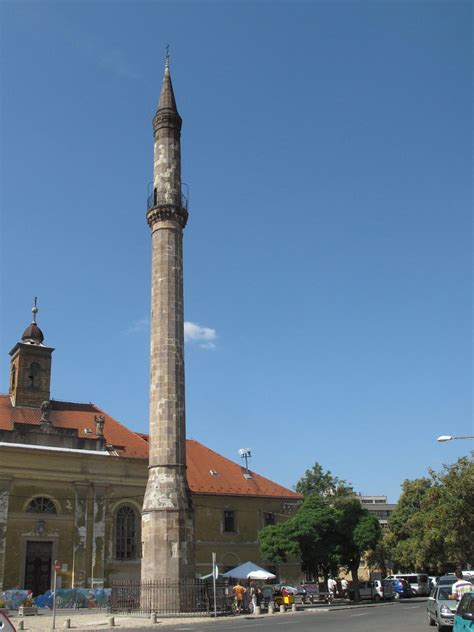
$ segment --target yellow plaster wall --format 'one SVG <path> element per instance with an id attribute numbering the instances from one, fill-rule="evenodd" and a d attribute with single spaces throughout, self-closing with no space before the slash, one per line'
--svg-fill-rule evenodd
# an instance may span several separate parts
<path id="1" fill-rule="evenodd" d="M 0 478 L 12 479 L 9 501 L 3 589 L 21 587 L 26 539 L 41 539 L 53 541 L 53 557 L 60 560 L 66 570 L 61 575 L 62 587 L 72 587 L 72 577 L 75 525 L 75 496 L 78 485 L 87 496 L 87 538 L 85 556 L 86 583 L 90 586 L 93 564 L 94 490 L 105 486 L 107 501 L 105 516 L 105 558 L 104 577 L 106 586 L 114 578 L 140 577 L 140 560 L 123 561 L 114 559 L 114 513 L 122 503 L 133 504 L 140 513 L 148 473 L 147 462 L 141 459 L 123 459 L 114 457 L 9 447 L 1 446 L 0 451 Z M 257 533 L 264 525 L 264 512 L 275 513 L 277 523 L 288 518 L 295 509 L 295 502 L 284 499 L 193 494 L 195 518 L 196 572 L 201 575 L 211 571 L 212 552 L 216 552 L 220 567 L 237 565 L 248 560 L 264 566 L 270 565 L 260 557 Z M 29 501 L 36 496 L 48 496 L 57 504 L 58 514 L 25 513 Z M 294 561 L 278 568 L 280 574 L 288 581 L 296 581 L 301 578 L 299 562 Z M 226 533 L 223 528 L 224 510 L 235 511 L 236 529 L 234 533 Z M 44 534 L 38 535 L 38 520 L 44 521 Z"/>

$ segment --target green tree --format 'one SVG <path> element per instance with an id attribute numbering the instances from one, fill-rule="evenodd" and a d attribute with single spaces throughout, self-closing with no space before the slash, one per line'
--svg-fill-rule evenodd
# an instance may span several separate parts
<path id="1" fill-rule="evenodd" d="M 337 523 L 338 537 L 337 555 L 340 565 L 346 567 L 351 573 L 356 601 L 360 600 L 358 580 L 358 571 L 363 555 L 369 551 L 375 549 L 381 538 L 381 529 L 377 518 L 361 505 L 358 499 L 354 497 L 341 497 L 335 500 L 335 507 L 339 514 Z"/>
<path id="2" fill-rule="evenodd" d="M 402 485 L 402 493 L 397 506 L 390 517 L 385 540 L 391 559 L 397 569 L 409 571 L 418 570 L 425 570 L 425 556 L 423 552 L 424 508 L 432 484 L 430 478 L 420 478 L 412 480 L 405 480 Z"/>
<path id="3" fill-rule="evenodd" d="M 424 508 L 427 515 L 425 534 L 425 549 L 433 541 L 438 549 L 441 542 L 443 544 L 445 561 L 465 569 L 467 563 L 473 564 L 474 558 L 474 459 L 467 457 L 462 457 L 450 466 L 444 466 L 439 474 L 431 470 L 432 488 L 427 499 L 427 504 Z"/>
<path id="4" fill-rule="evenodd" d="M 359 598 L 357 573 L 362 556 L 370 549 L 375 548 L 381 537 L 381 532 L 378 520 L 365 509 L 355 497 L 323 498 L 317 495 L 311 495 L 306 498 L 296 514 L 285 523 L 264 528 L 259 534 L 261 555 L 276 564 L 287 561 L 288 556 L 295 556 L 301 559 L 303 569 L 315 576 L 323 575 L 327 579 L 329 573 L 336 575 L 340 566 L 345 566 L 350 570 L 353 579 L 356 599 Z"/>
<path id="5" fill-rule="evenodd" d="M 474 561 L 474 542 L 472 536 L 474 529 L 474 463 L 472 458 L 462 457 L 452 465 L 443 467 L 439 474 L 430 469 L 428 478 L 408 480 L 403 483 L 400 500 L 390 519 L 385 540 L 391 557 L 396 567 L 406 571 L 419 570 L 438 572 L 450 570 L 457 566 L 463 566 Z"/>
<path id="6" fill-rule="evenodd" d="M 260 549 L 263 557 L 276 564 L 286 561 L 289 555 L 301 558 L 303 570 L 316 576 L 323 574 L 327 576 L 329 569 L 334 568 L 336 561 L 336 549 L 338 541 L 337 521 L 340 515 L 335 508 L 318 496 L 308 496 L 295 515 L 285 522 L 278 525 L 266 527 L 259 533 Z"/>
<path id="7" fill-rule="evenodd" d="M 343 479 L 333 476 L 330 470 L 324 472 L 322 467 L 317 461 L 312 469 L 307 469 L 303 477 L 296 483 L 295 490 L 303 496 L 317 495 L 322 497 L 339 496 L 349 495 L 353 493 L 353 488 Z"/>

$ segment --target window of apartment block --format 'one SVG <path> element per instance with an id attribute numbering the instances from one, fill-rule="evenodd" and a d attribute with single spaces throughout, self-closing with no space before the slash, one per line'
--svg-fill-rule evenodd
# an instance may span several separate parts
<path id="1" fill-rule="evenodd" d="M 266 512 L 264 514 L 264 525 L 267 526 L 275 525 L 276 522 L 274 513 L 270 513 Z"/>
<path id="2" fill-rule="evenodd" d="M 235 511 L 225 510 L 224 513 L 224 532 L 235 532 Z"/>

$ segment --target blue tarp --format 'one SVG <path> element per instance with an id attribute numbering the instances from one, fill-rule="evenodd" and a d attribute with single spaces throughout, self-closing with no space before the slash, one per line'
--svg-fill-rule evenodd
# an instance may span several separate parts
<path id="1" fill-rule="evenodd" d="M 223 574 L 223 578 L 246 579 L 249 573 L 259 570 L 269 573 L 270 571 L 267 570 L 250 561 L 248 561 Z"/>

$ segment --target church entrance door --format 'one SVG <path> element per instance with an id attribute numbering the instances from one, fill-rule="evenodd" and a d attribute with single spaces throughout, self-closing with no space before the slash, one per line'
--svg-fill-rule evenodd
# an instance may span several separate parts
<path id="1" fill-rule="evenodd" d="M 52 547 L 54 543 L 45 541 L 27 541 L 26 546 L 25 577 L 24 588 L 32 591 L 33 596 L 43 594 L 51 588 Z"/>

